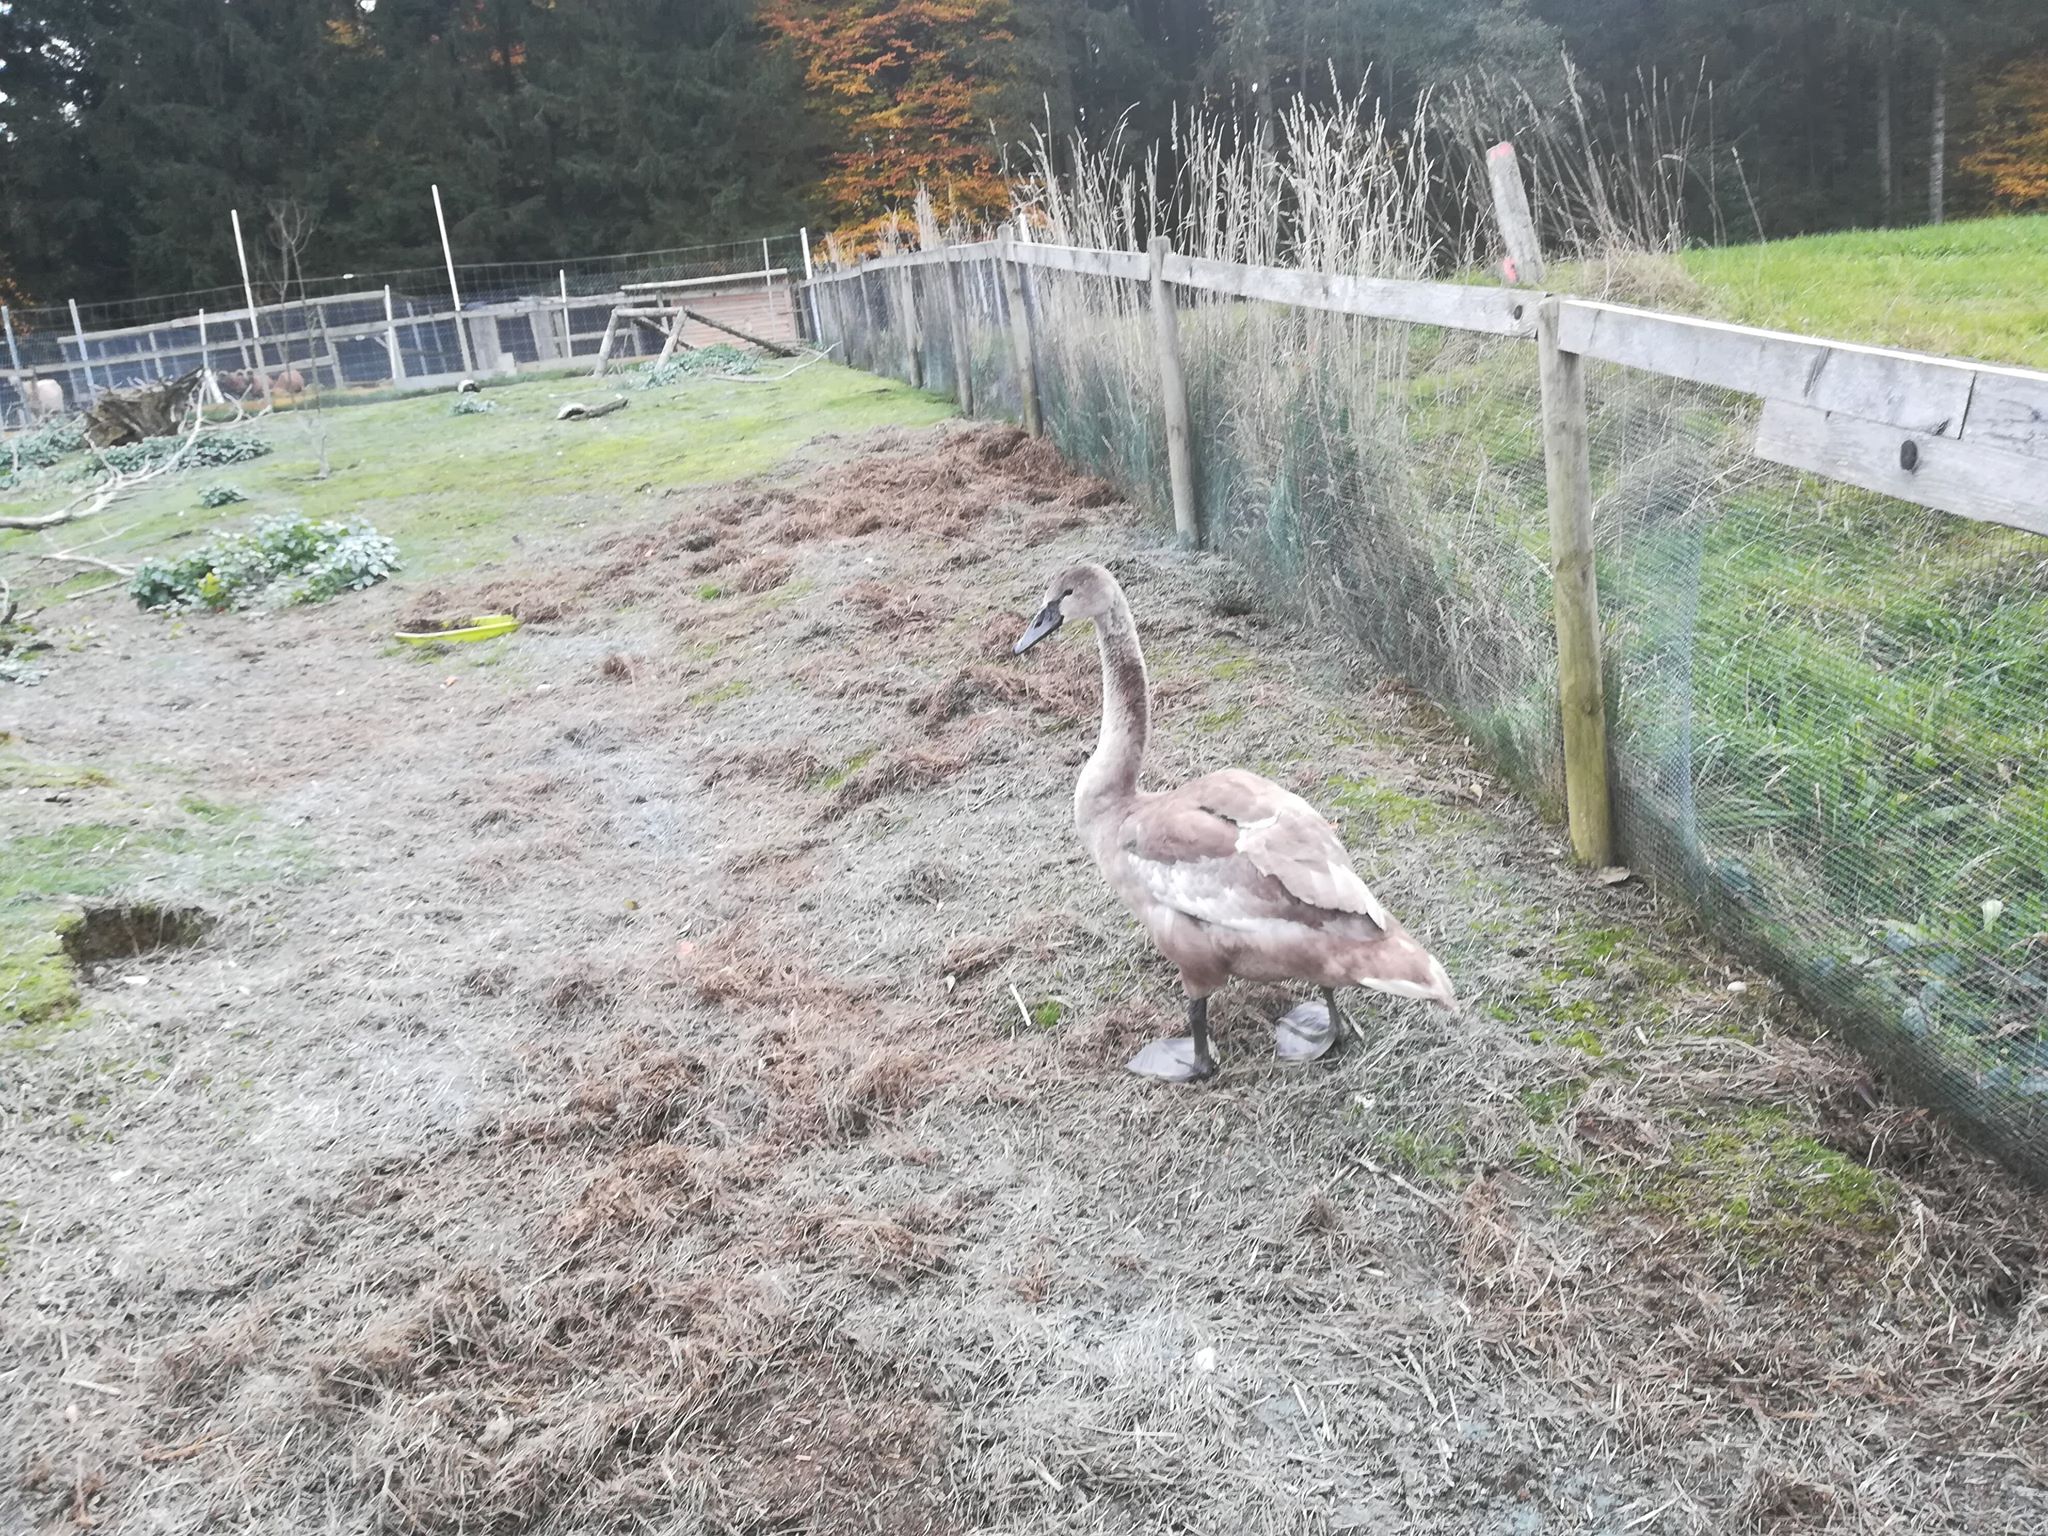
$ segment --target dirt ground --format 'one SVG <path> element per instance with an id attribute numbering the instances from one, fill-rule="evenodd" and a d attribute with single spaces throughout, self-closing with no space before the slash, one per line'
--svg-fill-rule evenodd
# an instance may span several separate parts
<path id="1" fill-rule="evenodd" d="M 0 1071 L 0 1529 L 123 1532 L 1369 1532 L 2040 1531 L 2048 1528 L 2048 1208 L 1886 1092 L 1752 975 L 1688 936 L 1633 886 L 1594 883 L 1426 705 L 1290 626 L 1216 558 L 1165 550 L 1110 493 L 1009 428 L 950 426 L 817 443 L 784 469 L 717 491 L 656 498 L 461 583 L 394 585 L 308 611 L 183 621 L 107 611 L 96 642 L 3 702 L 22 749 L 110 776 L 9 796 L 12 833 L 98 824 L 101 802 L 216 805 L 231 869 L 174 854 L 130 896 L 203 905 L 216 921 L 200 941 L 92 968 L 87 1022 L 7 1051 Z M 1071 832 L 1070 785 L 1095 728 L 1095 651 L 1085 630 L 1008 657 L 1047 577 L 1075 558 L 1105 559 L 1127 585 L 1159 687 L 1152 784 L 1231 764 L 1264 770 L 1331 810 L 1383 900 L 1445 959 L 1465 1002 L 1456 1019 L 1397 1001 L 1365 1006 L 1365 1043 L 1308 1069 L 1272 1060 L 1276 989 L 1235 989 L 1216 1013 L 1224 1073 L 1199 1089 L 1140 1083 L 1120 1067 L 1138 1043 L 1181 1027 L 1173 979 L 1111 899 Z M 385 643 L 399 621 L 507 608 L 528 621 L 513 639 L 421 657 Z"/>

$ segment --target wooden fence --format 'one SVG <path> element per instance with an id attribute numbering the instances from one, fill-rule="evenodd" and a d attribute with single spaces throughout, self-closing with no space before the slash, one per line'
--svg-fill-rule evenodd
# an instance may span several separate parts
<path id="1" fill-rule="evenodd" d="M 843 287 L 934 263 L 949 266 L 949 281 L 930 286 L 945 314 L 920 315 L 910 283 L 893 290 L 914 334 L 933 323 L 964 335 L 961 271 L 994 262 L 1013 296 L 1032 269 L 1149 286 L 1176 529 L 1190 546 L 1204 542 L 1188 445 L 1188 408 L 1171 290 L 1179 288 L 1243 299 L 1529 341 L 1538 354 L 1547 471 L 1568 817 L 1574 853 L 1593 866 L 1613 862 L 1615 843 L 1609 790 L 1584 369 L 1588 360 L 1754 396 L 1763 403 L 1753 449 L 1760 458 L 1953 515 L 2048 534 L 2048 374 L 1795 335 L 1553 294 L 1537 288 L 1397 280 L 1228 263 L 1178 254 L 1162 239 L 1145 252 L 1059 247 L 1030 242 L 1006 232 L 997 240 L 919 252 L 816 275 L 805 289 L 807 320 L 816 335 L 846 330 L 835 314 Z M 1024 424 L 1042 432 L 1030 332 L 1034 310 L 1013 298 L 1008 305 Z M 964 368 L 956 387 L 963 409 L 974 412 L 972 382 Z M 1517 209 L 1502 204 L 1503 226 L 1515 228 Z M 1518 270 L 1541 272 L 1526 255 Z"/>

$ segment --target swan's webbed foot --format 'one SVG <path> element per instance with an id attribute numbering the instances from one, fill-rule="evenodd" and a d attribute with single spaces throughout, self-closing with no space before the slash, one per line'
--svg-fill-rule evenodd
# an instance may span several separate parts
<path id="1" fill-rule="evenodd" d="M 1304 1002 L 1297 1005 L 1275 1022 L 1274 1033 L 1276 1053 L 1283 1062 L 1298 1064 L 1323 1058 L 1343 1039 L 1348 1027 L 1331 989 L 1324 988 L 1322 1002 Z"/>
<path id="2" fill-rule="evenodd" d="M 1129 1061 L 1126 1069 L 1138 1075 L 1169 1082 L 1197 1082 L 1212 1076 L 1216 1069 L 1214 1060 L 1197 1057 L 1194 1041 L 1187 1037 L 1172 1037 L 1151 1042 Z"/>
<path id="3" fill-rule="evenodd" d="M 1210 1047 L 1206 1016 L 1207 998 L 1190 1000 L 1188 1011 L 1190 1035 L 1154 1041 L 1142 1049 L 1126 1066 L 1132 1073 L 1162 1081 L 1179 1082 L 1198 1082 L 1213 1076 L 1217 1069 Z"/>

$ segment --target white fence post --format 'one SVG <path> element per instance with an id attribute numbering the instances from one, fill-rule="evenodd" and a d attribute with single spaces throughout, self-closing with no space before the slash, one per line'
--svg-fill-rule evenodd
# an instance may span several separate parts
<path id="1" fill-rule="evenodd" d="M 392 379 L 394 383 L 404 382 L 405 376 L 402 352 L 395 324 L 395 314 L 391 287 L 387 283 L 382 291 L 386 323 L 386 335 Z"/>
<path id="2" fill-rule="evenodd" d="M 822 342 L 819 321 L 819 308 L 814 284 L 815 277 L 807 227 L 802 227 L 798 233 L 803 263 L 806 305 L 809 313 L 812 340 L 815 345 Z"/>
<path id="3" fill-rule="evenodd" d="M 83 330 L 78 307 L 74 298 L 67 301 L 72 321 L 88 396 L 97 392 L 97 390 L 88 356 L 86 338 Z"/>
<path id="4" fill-rule="evenodd" d="M 13 370 L 18 374 L 23 370 L 15 332 L 11 317 L 11 310 L 8 306 L 0 305 L 0 323 L 4 323 L 6 341 Z"/>
<path id="5" fill-rule="evenodd" d="M 454 321 L 465 372 L 473 376 L 476 370 L 467 328 L 461 312 L 462 306 L 438 184 L 432 184 L 431 191 L 455 314 Z"/>
<path id="6" fill-rule="evenodd" d="M 558 269 L 558 277 L 563 328 L 562 354 L 565 359 L 574 359 L 573 329 L 573 321 L 566 280 L 566 269 Z"/>
<path id="7" fill-rule="evenodd" d="M 231 218 L 249 316 L 250 329 L 254 352 L 254 367 L 267 409 L 274 404 L 267 366 L 262 351 L 260 325 L 239 217 L 239 209 L 231 209 Z"/>

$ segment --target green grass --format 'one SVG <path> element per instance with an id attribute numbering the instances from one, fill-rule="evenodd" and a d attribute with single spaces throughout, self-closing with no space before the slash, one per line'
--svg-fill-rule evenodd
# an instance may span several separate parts
<path id="1" fill-rule="evenodd" d="M 84 1022 L 74 969 L 60 947 L 68 916 L 82 905 L 145 889 L 158 900 L 167 892 L 200 898 L 225 896 L 254 882 L 317 872 L 312 850 L 292 834 L 264 826 L 259 811 L 186 794 L 172 803 L 136 804 L 111 791 L 93 802 L 92 819 L 26 829 L 17 816 L 0 842 L 0 1046 L 31 1049 Z M 17 757 L 10 766 L 14 776 L 66 785 L 109 786 L 108 777 Z"/>
<path id="2" fill-rule="evenodd" d="M 547 535 L 615 514 L 622 496 L 726 481 L 772 468 L 814 437 L 892 425 L 923 426 L 953 414 L 951 402 L 827 363 L 772 384 L 699 379 L 678 390 L 633 392 L 629 409 L 594 421 L 556 422 L 555 411 L 567 399 L 603 399 L 623 382 L 538 378 L 491 389 L 494 413 L 452 421 L 442 394 L 287 412 L 253 427 L 275 445 L 271 456 L 235 466 L 236 484 L 250 500 L 212 513 L 195 508 L 195 476 L 174 474 L 152 483 L 119 507 L 123 536 L 93 548 L 96 555 L 125 565 L 141 553 L 175 553 L 194 535 L 292 509 L 318 519 L 365 520 L 399 543 L 404 579 L 431 581 L 511 554 L 514 536 Z M 60 504 L 74 488 L 61 481 L 68 459 L 46 483 L 0 499 L 0 513 L 36 512 Z M 330 476 L 319 478 L 315 432 L 326 434 Z M 107 579 L 97 572 L 58 583 L 58 589 L 82 589 Z M 0 534 L 0 553 L 31 538 L 29 534 Z M 42 596 L 21 591 L 24 609 Z"/>
<path id="3" fill-rule="evenodd" d="M 1915 229 L 1851 232 L 1688 252 L 1681 258 L 1684 269 L 1700 286 L 1708 309 L 1719 318 L 1824 337 L 2048 369 L 2048 214 L 1978 220 Z"/>

